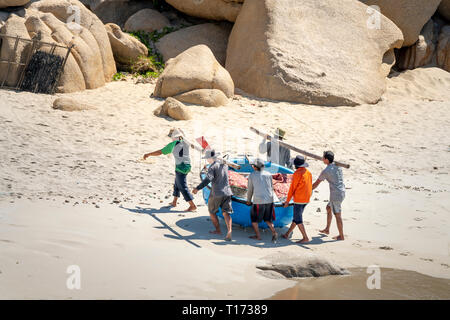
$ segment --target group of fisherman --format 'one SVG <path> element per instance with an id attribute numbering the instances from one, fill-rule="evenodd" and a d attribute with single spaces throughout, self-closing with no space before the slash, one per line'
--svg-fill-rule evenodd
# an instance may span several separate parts
<path id="1" fill-rule="evenodd" d="M 299 155 L 291 159 L 290 150 L 279 143 L 284 139 L 286 132 L 278 128 L 270 142 L 263 141 L 259 147 L 260 153 L 267 153 L 267 161 L 281 165 L 288 168 L 295 168 L 288 194 L 283 206 L 288 207 L 293 199 L 293 220 L 287 232 L 281 236 L 287 240 L 297 226 L 303 237 L 298 243 L 306 243 L 310 242 L 303 223 L 303 213 L 310 200 L 313 191 L 323 181 L 328 181 L 330 189 L 330 198 L 326 207 L 327 215 L 327 223 L 325 229 L 318 231 L 324 234 L 329 234 L 333 215 L 335 216 L 339 235 L 333 238 L 339 240 L 344 240 L 341 204 L 345 197 L 345 188 L 342 169 L 334 164 L 334 152 L 324 151 L 322 160 L 326 167 L 312 184 L 312 175 L 308 169 L 308 164 L 303 156 Z M 187 175 L 191 170 L 189 151 L 190 147 L 183 137 L 183 132 L 179 129 L 172 129 L 168 136 L 173 140 L 162 149 L 144 155 L 144 159 L 153 156 L 166 155 L 172 153 L 175 159 L 175 179 L 173 195 L 173 200 L 169 206 L 176 207 L 180 194 L 189 205 L 186 211 L 195 211 L 197 208 L 193 200 L 198 191 L 211 184 L 211 192 L 208 201 L 208 209 L 214 228 L 210 233 L 218 235 L 222 234 L 217 214 L 221 209 L 227 228 L 226 241 L 232 241 L 232 191 L 229 180 L 227 163 L 221 158 L 219 153 L 212 149 L 207 149 L 202 159 L 206 159 L 209 164 L 205 177 L 199 185 L 190 192 L 187 183 Z M 272 174 L 265 170 L 265 162 L 259 158 L 250 162 L 254 171 L 248 176 L 247 195 L 247 205 L 251 207 L 249 214 L 255 234 L 249 238 L 261 240 L 258 224 L 264 221 L 272 232 L 272 242 L 277 242 L 278 236 L 273 224 L 275 217 L 275 204 L 278 200 L 273 188 Z"/>

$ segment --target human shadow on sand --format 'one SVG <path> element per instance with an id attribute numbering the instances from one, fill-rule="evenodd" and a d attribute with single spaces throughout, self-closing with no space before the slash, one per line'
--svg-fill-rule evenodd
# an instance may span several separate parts
<path id="1" fill-rule="evenodd" d="M 164 222 L 162 219 L 157 216 L 157 214 L 178 213 L 184 212 L 185 211 L 170 210 L 171 206 L 164 206 L 159 209 L 149 208 L 144 208 L 137 206 L 134 208 L 126 208 L 121 205 L 119 207 L 133 213 L 144 214 L 148 215 L 153 218 L 161 224 L 161 227 L 157 227 L 155 228 L 167 229 L 174 234 L 169 236 L 179 240 L 184 240 L 190 244 L 198 248 L 201 248 L 201 246 L 195 243 L 188 237 L 183 236 Z M 164 235 L 167 236 L 169 235 Z"/>

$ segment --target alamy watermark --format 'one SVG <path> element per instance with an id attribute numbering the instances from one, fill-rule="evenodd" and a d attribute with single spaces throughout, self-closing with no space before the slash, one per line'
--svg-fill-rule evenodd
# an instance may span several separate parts
<path id="1" fill-rule="evenodd" d="M 66 22 L 68 28 L 72 31 L 78 33 L 82 30 L 81 24 L 81 11 L 79 6 L 73 5 L 71 5 L 67 7 L 67 14 L 69 14 L 69 15 Z"/>
<path id="2" fill-rule="evenodd" d="M 66 281 L 66 285 L 69 290 L 80 290 L 81 288 L 81 270 L 79 266 L 77 265 L 71 265 L 67 267 L 66 272 L 69 276 Z"/>
<path id="3" fill-rule="evenodd" d="M 381 28 L 381 11 L 380 7 L 376 5 L 372 5 L 367 8 L 366 12 L 369 16 L 369 17 L 367 21 L 367 28 L 373 30 L 380 30 Z"/>
<path id="4" fill-rule="evenodd" d="M 372 266 L 368 266 L 366 272 L 369 274 L 371 274 L 368 278 L 366 282 L 367 288 L 370 290 L 377 289 L 381 289 L 381 270 L 379 266 L 375 265 L 370 265 Z"/>

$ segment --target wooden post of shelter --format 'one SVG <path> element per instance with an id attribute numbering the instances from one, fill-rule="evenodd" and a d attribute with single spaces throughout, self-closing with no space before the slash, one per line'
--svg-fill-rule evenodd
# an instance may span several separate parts
<path id="1" fill-rule="evenodd" d="M 10 70 L 12 64 L 14 64 L 13 60 L 16 55 L 16 53 L 19 41 L 19 36 L 16 36 L 15 39 L 15 43 L 13 51 L 8 60 L 8 66 L 7 71 L 3 80 L 1 87 L 3 87 L 5 83 L 8 78 Z"/>

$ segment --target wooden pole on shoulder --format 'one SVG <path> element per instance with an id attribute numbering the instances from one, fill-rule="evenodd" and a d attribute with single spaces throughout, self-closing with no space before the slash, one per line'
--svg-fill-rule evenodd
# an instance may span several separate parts
<path id="1" fill-rule="evenodd" d="M 300 149 L 294 146 L 289 144 L 282 141 L 277 141 L 278 144 L 287 148 L 291 150 L 317 160 L 322 160 L 322 157 Z M 259 135 L 270 141 L 274 138 L 273 137 L 265 133 L 264 133 L 253 127 L 250 127 L 250 130 Z M 346 168 L 350 168 L 350 164 L 341 163 L 343 162 L 334 161 L 335 164 L 340 167 Z"/>

